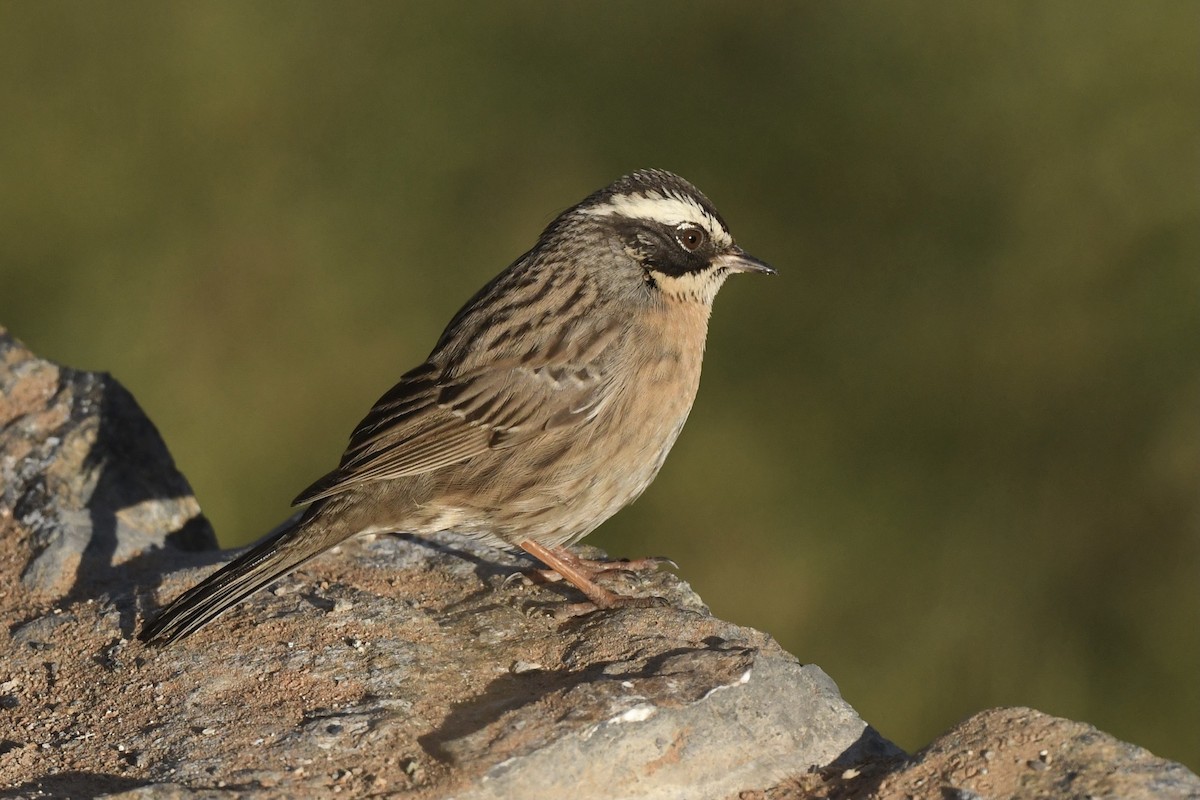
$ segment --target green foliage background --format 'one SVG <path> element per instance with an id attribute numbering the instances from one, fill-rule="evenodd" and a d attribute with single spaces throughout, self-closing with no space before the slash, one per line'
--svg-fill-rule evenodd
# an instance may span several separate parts
<path id="1" fill-rule="evenodd" d="M 477 287 L 525 249 L 557 211 L 631 168 L 660 165 L 691 178 L 717 202 L 744 247 L 779 267 L 776 279 L 733 279 L 716 304 L 704 385 L 690 423 L 654 489 L 589 540 L 619 555 L 670 554 L 718 615 L 768 630 L 804 661 L 821 664 L 871 723 L 910 749 L 980 707 L 1018 703 L 1083 720 L 1200 770 L 1200 5 L 1189 2 L 531 3 L 6 3 L 0 6 L 0 321 L 40 353 L 73 366 L 111 371 L 133 391 L 159 426 L 226 545 L 248 542 L 280 519 L 295 492 L 335 463 L 351 427 L 393 380 L 425 355 L 451 314 Z"/>

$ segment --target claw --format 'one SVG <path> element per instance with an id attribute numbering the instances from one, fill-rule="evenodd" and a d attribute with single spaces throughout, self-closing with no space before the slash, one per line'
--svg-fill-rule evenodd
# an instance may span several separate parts
<path id="1" fill-rule="evenodd" d="M 532 582 L 527 574 L 522 572 L 508 574 L 502 581 L 501 588 L 507 589 L 513 585 L 519 583 L 524 586 L 532 585 Z"/>

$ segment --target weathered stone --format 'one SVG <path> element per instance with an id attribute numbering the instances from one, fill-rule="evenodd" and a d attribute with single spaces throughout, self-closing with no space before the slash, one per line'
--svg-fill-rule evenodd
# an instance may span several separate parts
<path id="1" fill-rule="evenodd" d="M 796 800 L 818 796 L 830 800 L 901 800 L 974 800 L 978 798 L 1117 798 L 1124 800 L 1197 800 L 1200 796 L 1200 778 L 1180 764 L 1156 757 L 1142 748 L 1121 741 L 1087 724 L 1055 717 L 1027 708 L 997 708 L 974 714 L 910 759 L 883 760 L 850 769 L 827 769 L 800 776 L 765 791 L 743 792 L 737 800 Z"/>
<path id="2" fill-rule="evenodd" d="M 38 767 L 21 780 L 38 786 L 52 767 L 68 772 L 77 760 L 107 764 L 106 774 L 197 789 L 236 786 L 242 794 L 321 796 L 338 786 L 364 791 L 377 784 L 434 797 L 552 797 L 569 790 L 577 797 L 722 797 L 743 787 L 766 784 L 790 770 L 895 751 L 859 719 L 819 668 L 800 665 L 766 636 L 712 618 L 682 582 L 666 573 L 652 578 L 653 589 L 673 600 L 673 607 L 603 612 L 559 623 L 543 611 L 564 601 L 557 587 L 527 587 L 504 579 L 527 563 L 447 535 L 432 541 L 387 537 L 354 541 L 187 640 L 159 650 L 128 642 L 120 624 L 139 587 L 112 587 L 107 603 L 79 602 L 33 614 L 10 634 L 12 695 L 31 726 L 11 735 L 13 748 L 38 747 Z M 161 595 L 171 596 L 203 574 L 196 568 L 167 576 Z"/>
<path id="3" fill-rule="evenodd" d="M 19 578 L 26 591 L 77 597 L 85 596 L 81 582 L 111 583 L 123 564 L 169 545 L 185 549 L 214 548 L 217 543 L 184 477 L 176 470 L 162 439 L 128 392 L 109 375 L 68 369 L 37 357 L 0 326 L 0 514 L 13 516 L 31 537 L 31 554 Z"/>

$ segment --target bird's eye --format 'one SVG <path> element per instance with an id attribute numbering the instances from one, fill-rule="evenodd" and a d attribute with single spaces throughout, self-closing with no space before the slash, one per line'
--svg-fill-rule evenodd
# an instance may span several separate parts
<path id="1" fill-rule="evenodd" d="M 706 233 L 700 228 L 695 226 L 687 225 L 679 228 L 676 233 L 676 237 L 680 245 L 689 252 L 695 252 L 703 246 L 706 240 Z"/>

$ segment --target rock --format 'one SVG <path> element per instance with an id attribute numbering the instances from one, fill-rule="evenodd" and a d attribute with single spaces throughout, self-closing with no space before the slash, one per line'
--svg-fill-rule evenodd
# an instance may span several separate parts
<path id="1" fill-rule="evenodd" d="M 799 777 L 766 791 L 741 793 L 738 800 L 785 800 L 820 796 L 829 800 L 850 800 L 858 798 L 911 798 L 915 800 L 974 800 L 978 798 L 1120 798 L 1124 800 L 1195 800 L 1200 797 L 1200 778 L 1180 764 L 1159 758 L 1137 746 L 1125 743 L 1084 723 L 1058 718 L 1027 708 L 997 708 L 974 714 L 910 759 L 886 760 L 849 770 L 824 770 Z"/>
<path id="2" fill-rule="evenodd" d="M 505 585 L 505 578 L 528 564 L 448 535 L 430 541 L 387 536 L 358 540 L 260 595 L 202 632 L 166 649 L 146 648 L 120 629 L 121 612 L 152 587 L 112 587 L 109 603 L 80 603 L 41 611 L 12 632 L 4 678 L 21 721 L 7 737 L 10 753 L 0 757 L 0 776 L 25 788 L 72 794 L 76 786 L 57 782 L 50 770 L 74 776 L 85 763 L 95 779 L 133 778 L 192 790 L 237 787 L 238 796 L 325 796 L 330 792 L 417 791 L 428 797 L 558 797 L 569 789 L 575 797 L 722 797 L 797 769 L 896 751 L 861 721 L 818 667 L 800 665 L 766 636 L 712 618 L 682 582 L 664 573 L 651 582 L 674 606 L 591 615 L 561 623 L 542 612 L 564 601 L 557 588 Z M 187 567 L 165 578 L 161 597 L 173 596 L 204 573 Z M 14 774 L 7 762 L 26 751 L 38 756 Z"/>
<path id="3" fill-rule="evenodd" d="M 113 583 L 122 565 L 168 546 L 186 549 L 214 548 L 217 542 L 184 477 L 176 470 L 162 439 L 128 392 L 110 376 L 64 368 L 35 356 L 0 326 L 0 513 L 13 516 L 30 537 L 30 555 L 20 575 L 21 588 L 30 592 L 78 598 L 86 596 L 80 580 Z"/>
<path id="4" fill-rule="evenodd" d="M 130 641 L 140 621 L 225 559 L 152 426 L 112 378 L 55 367 L 0 332 L 0 608 L 11 622 L 0 635 L 0 785 L 4 797 L 224 798 L 407 795 L 422 798 L 779 798 L 814 789 L 836 797 L 967 797 L 1012 791 L 968 773 L 992 751 L 992 769 L 1015 758 L 1026 785 L 1085 791 L 1187 791 L 1196 776 L 1083 726 L 1025 711 L 959 729 L 912 760 L 878 734 L 841 698 L 833 681 L 814 665 L 803 665 L 763 633 L 715 619 L 685 583 L 669 573 L 632 577 L 638 591 L 665 596 L 668 607 L 603 612 L 561 621 L 548 613 L 577 598 L 570 587 L 508 580 L 531 562 L 449 534 L 427 539 L 393 536 L 362 537 L 322 557 L 188 639 L 162 649 Z M 1070 748 L 1028 735 L 1046 720 L 1080 728 Z M 1105 772 L 1112 763 L 1118 763 L 1123 783 Z"/>

